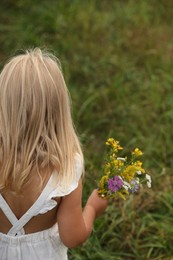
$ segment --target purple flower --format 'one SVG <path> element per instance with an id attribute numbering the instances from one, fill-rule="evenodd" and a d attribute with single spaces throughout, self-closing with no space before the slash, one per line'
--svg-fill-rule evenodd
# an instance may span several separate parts
<path id="1" fill-rule="evenodd" d="M 129 192 L 133 193 L 137 192 L 137 191 L 139 188 L 139 186 L 135 179 L 134 178 L 131 182 L 131 189 L 129 189 Z"/>
<path id="2" fill-rule="evenodd" d="M 115 192 L 119 190 L 123 185 L 123 182 L 121 178 L 117 175 L 113 178 L 108 180 L 108 188 L 111 192 Z"/>

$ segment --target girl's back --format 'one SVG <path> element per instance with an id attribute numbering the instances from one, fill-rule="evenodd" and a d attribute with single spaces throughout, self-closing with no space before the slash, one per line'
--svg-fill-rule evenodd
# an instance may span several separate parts
<path id="1" fill-rule="evenodd" d="M 17 218 L 18 219 L 20 219 L 36 201 L 40 195 L 42 191 L 38 189 L 40 183 L 40 179 L 35 172 L 33 172 L 29 183 L 24 186 L 22 195 L 17 195 L 13 192 L 7 192 L 3 194 L 3 196 L 5 200 L 8 204 L 10 208 Z M 57 212 L 58 204 L 56 207 L 44 214 L 41 214 L 33 218 L 26 224 L 24 228 L 25 230 L 25 234 L 27 234 L 41 231 L 47 229 L 51 227 L 56 223 Z M 0 212 L 0 232 L 7 234 L 10 229 L 12 225 L 2 211 L 1 209 Z M 50 176 L 48 169 L 45 169 L 42 173 L 44 181 L 43 182 L 43 190 L 46 185 Z M 58 203 L 59 205 L 60 199 L 60 198 L 54 198 Z"/>

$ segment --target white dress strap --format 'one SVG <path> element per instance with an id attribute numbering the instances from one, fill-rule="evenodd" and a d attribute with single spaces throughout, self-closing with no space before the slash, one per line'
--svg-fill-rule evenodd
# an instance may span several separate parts
<path id="1" fill-rule="evenodd" d="M 15 225 L 15 224 L 18 220 L 14 213 L 13 213 L 11 209 L 1 194 L 0 195 L 0 207 L 7 218 L 12 225 L 12 226 Z M 22 235 L 23 234 L 25 233 L 23 227 L 21 230 Z"/>
<path id="2" fill-rule="evenodd" d="M 7 234 L 13 236 L 22 235 L 20 234 L 25 234 L 25 232 L 23 228 L 29 221 L 32 217 L 38 214 L 38 213 L 41 209 L 43 205 L 45 200 L 49 195 L 52 190 L 52 186 L 51 184 L 52 180 L 52 176 L 51 176 L 45 187 L 40 195 L 34 203 L 23 216 L 19 219 L 18 220 L 12 211 L 9 206 L 3 198 L 1 194 L 0 199 L 0 206 L 4 213 L 11 223 L 12 225 L 11 229 L 9 230 Z M 2 201 L 2 205 L 1 203 Z"/>

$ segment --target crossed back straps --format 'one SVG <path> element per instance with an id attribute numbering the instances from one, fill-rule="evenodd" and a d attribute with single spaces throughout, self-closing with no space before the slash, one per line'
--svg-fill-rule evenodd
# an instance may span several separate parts
<path id="1" fill-rule="evenodd" d="M 32 217 L 37 215 L 42 208 L 45 202 L 52 190 L 52 187 L 51 182 L 52 176 L 51 176 L 45 187 L 42 192 L 34 203 L 20 219 L 17 219 L 17 218 L 9 206 L 6 201 L 0 193 L 0 207 L 3 212 L 9 221 L 12 225 L 12 226 L 8 232 L 7 235 L 14 236 L 24 235 L 25 233 L 24 226 L 29 222 Z"/>

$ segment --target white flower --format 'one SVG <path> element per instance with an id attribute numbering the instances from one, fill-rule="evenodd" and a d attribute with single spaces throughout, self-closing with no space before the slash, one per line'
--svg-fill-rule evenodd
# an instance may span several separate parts
<path id="1" fill-rule="evenodd" d="M 146 174 L 147 184 L 148 188 L 151 188 L 151 181 L 152 183 L 151 176 L 147 174 Z"/>
<path id="2" fill-rule="evenodd" d="M 126 161 L 126 158 L 121 157 L 117 157 L 117 160 Z"/>
<path id="3" fill-rule="evenodd" d="M 135 179 L 137 184 L 141 183 L 140 182 L 138 177 Z"/>
<path id="4" fill-rule="evenodd" d="M 119 175 L 118 177 L 123 181 L 123 184 L 124 182 L 123 178 Z"/>
<path id="5" fill-rule="evenodd" d="M 148 189 L 149 188 L 151 188 L 151 182 L 147 182 Z"/>
<path id="6" fill-rule="evenodd" d="M 127 190 L 132 187 L 130 185 L 128 182 L 124 181 L 122 177 L 120 175 L 119 177 L 123 182 L 123 188 L 125 188 Z"/>
<path id="7" fill-rule="evenodd" d="M 136 171 L 138 175 L 141 175 L 143 173 L 140 171 Z"/>
<path id="8" fill-rule="evenodd" d="M 147 174 L 146 175 L 146 179 L 150 182 L 151 182 L 151 176 Z"/>
<path id="9" fill-rule="evenodd" d="M 128 182 L 124 181 L 123 184 L 123 188 L 127 189 L 125 190 L 131 189 L 131 186 Z"/>

